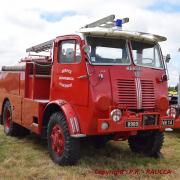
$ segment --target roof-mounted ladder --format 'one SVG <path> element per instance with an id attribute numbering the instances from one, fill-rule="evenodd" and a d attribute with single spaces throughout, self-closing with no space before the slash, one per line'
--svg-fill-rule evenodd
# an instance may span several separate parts
<path id="1" fill-rule="evenodd" d="M 92 29 L 97 27 L 99 28 L 106 29 L 106 30 L 109 29 L 113 32 L 121 32 L 125 33 L 131 37 L 134 36 L 135 38 L 139 38 L 143 39 L 145 37 L 154 38 L 154 40 L 160 42 L 168 40 L 166 39 L 167 38 L 162 36 L 146 33 L 142 32 L 138 32 L 124 31 L 122 29 L 122 25 L 129 22 L 129 18 L 117 19 L 115 19 L 115 15 L 111 15 L 109 16 L 108 16 L 99 20 L 89 24 L 81 28 L 80 28 L 79 32 L 84 33 L 88 33 L 92 31 Z M 96 30 L 98 31 L 100 29 Z M 99 32 L 101 32 L 100 30 Z"/>
<path id="2" fill-rule="evenodd" d="M 99 20 L 98 20 L 83 27 L 81 28 L 92 28 L 96 27 L 111 28 L 116 26 L 118 27 L 122 27 L 122 24 L 129 22 L 129 18 L 127 18 L 119 19 L 115 20 L 115 15 L 111 15 L 109 16 L 108 16 Z"/>
<path id="3" fill-rule="evenodd" d="M 39 52 L 46 51 L 52 48 L 54 40 L 53 38 L 52 40 L 50 40 L 46 42 L 39 44 L 35 46 L 29 47 L 31 48 L 26 49 L 26 52 L 34 52 L 38 53 Z"/>
<path id="4" fill-rule="evenodd" d="M 109 28 L 116 27 L 114 26 L 122 27 L 122 24 L 129 22 L 129 18 L 119 19 L 115 20 L 115 15 L 112 15 L 108 16 L 99 20 L 89 24 L 83 27 L 82 26 L 82 30 L 84 28 L 91 28 L 98 27 Z M 46 51 L 52 48 L 54 40 L 53 38 L 52 40 L 50 40 L 46 42 L 42 43 L 38 45 L 33 46 L 27 49 L 26 48 L 26 52 L 34 52 L 38 53 L 44 51 Z"/>

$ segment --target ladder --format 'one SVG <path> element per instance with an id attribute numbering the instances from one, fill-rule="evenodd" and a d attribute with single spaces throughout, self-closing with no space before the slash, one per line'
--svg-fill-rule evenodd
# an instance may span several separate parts
<path id="1" fill-rule="evenodd" d="M 115 20 L 115 15 L 111 15 L 106 17 L 89 24 L 84 26 L 80 29 L 87 28 L 92 28 L 96 27 L 111 28 L 117 26 L 122 27 L 122 24 L 129 22 L 129 18 L 127 18 L 119 19 Z M 33 52 L 37 53 L 49 50 L 50 49 L 53 47 L 53 43 L 55 39 L 51 39 L 53 40 L 50 40 L 46 42 L 33 46 L 27 49 L 26 48 L 26 52 Z"/>
<path id="2" fill-rule="evenodd" d="M 26 52 L 33 52 L 40 53 L 38 52 L 46 51 L 52 48 L 53 47 L 53 43 L 55 39 L 53 39 L 48 41 L 47 41 L 43 43 L 33 46 L 27 49 L 26 48 Z"/>
<path id="3" fill-rule="evenodd" d="M 80 29 L 85 28 L 92 28 L 96 27 L 111 28 L 116 26 L 121 27 L 123 26 L 121 25 L 129 22 L 129 18 L 117 19 L 115 21 L 115 15 L 110 15 L 106 17 L 96 21 L 87 25 L 86 25 Z"/>
<path id="4" fill-rule="evenodd" d="M 112 15 L 108 16 L 104 18 L 100 19 L 81 28 L 81 29 L 86 28 L 92 28 L 96 27 L 111 28 L 116 26 L 121 27 L 122 27 L 122 24 L 129 22 L 129 18 L 127 18 L 119 19 L 115 20 L 115 15 Z M 39 44 L 35 46 L 29 47 L 31 48 L 26 49 L 26 52 L 33 52 L 38 53 L 44 51 L 46 51 L 52 48 L 53 44 L 53 43 L 55 39 L 53 39 L 48 41 L 47 41 L 43 43 Z"/>

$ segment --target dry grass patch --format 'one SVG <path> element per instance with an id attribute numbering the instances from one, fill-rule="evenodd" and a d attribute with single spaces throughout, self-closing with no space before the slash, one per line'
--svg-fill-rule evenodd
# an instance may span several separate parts
<path id="1" fill-rule="evenodd" d="M 76 166 L 72 166 L 62 167 L 54 164 L 51 160 L 48 153 L 46 143 L 42 142 L 38 137 L 34 135 L 30 135 L 24 138 L 10 137 L 5 136 L 3 132 L 3 128 L 4 127 L 0 126 L 0 179 L 33 179 L 66 179 L 77 180 L 85 179 L 89 180 L 94 179 L 117 179 L 117 177 L 123 179 L 165 179 L 163 180 L 172 179 L 180 179 L 180 132 L 173 132 L 165 134 L 165 142 L 162 151 L 164 158 L 160 159 L 148 158 L 141 155 L 136 155 L 131 152 L 128 146 L 127 142 L 112 142 L 108 143 L 105 149 L 98 150 L 87 144 L 82 146 L 81 151 L 81 158 Z M 120 170 L 124 170 L 133 171 L 137 170 L 137 169 L 141 171 L 137 174 L 133 174 L 133 173 L 121 176 L 119 173 L 116 177 L 114 174 L 109 175 L 99 175 L 95 172 L 120 172 Z M 158 174 L 154 175 L 152 174 L 146 173 L 147 169 L 159 170 L 168 169 L 174 171 L 170 174 Z"/>

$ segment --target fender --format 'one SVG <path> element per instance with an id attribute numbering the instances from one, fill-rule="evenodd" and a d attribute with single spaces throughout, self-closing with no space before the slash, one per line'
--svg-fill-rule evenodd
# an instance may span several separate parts
<path id="1" fill-rule="evenodd" d="M 71 105 L 67 102 L 63 100 L 54 100 L 56 101 L 52 101 L 48 103 L 46 107 L 44 112 L 46 112 L 46 110 L 50 105 L 54 105 L 53 104 L 58 106 L 60 111 L 62 111 L 66 119 L 68 126 L 69 132 L 72 137 L 83 137 L 87 135 L 81 134 L 81 133 L 78 117 L 75 112 Z"/>

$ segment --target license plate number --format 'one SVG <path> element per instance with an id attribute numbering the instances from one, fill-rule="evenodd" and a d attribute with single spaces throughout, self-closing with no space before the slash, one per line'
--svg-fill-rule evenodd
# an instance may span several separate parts
<path id="1" fill-rule="evenodd" d="M 139 122 L 137 121 L 127 121 L 126 123 L 126 127 L 131 128 L 135 128 L 139 126 Z"/>
<path id="2" fill-rule="evenodd" d="M 163 126 L 172 126 L 174 124 L 174 120 L 163 120 L 162 122 Z"/>

